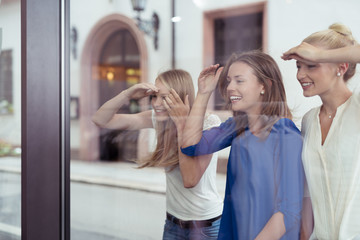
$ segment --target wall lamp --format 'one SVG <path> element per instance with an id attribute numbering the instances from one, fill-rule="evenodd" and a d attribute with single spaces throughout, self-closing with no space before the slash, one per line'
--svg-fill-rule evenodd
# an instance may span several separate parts
<path id="1" fill-rule="evenodd" d="M 137 17 L 134 19 L 136 19 L 138 28 L 145 33 L 154 39 L 154 47 L 157 51 L 158 47 L 158 32 L 160 23 L 159 16 L 154 12 L 152 16 L 151 20 L 144 20 L 140 18 L 140 14 L 145 8 L 146 2 L 148 1 L 144 0 L 131 0 L 133 10 L 137 12 Z"/>
<path id="2" fill-rule="evenodd" d="M 73 26 L 71 29 L 70 38 L 70 45 L 72 54 L 74 59 L 78 58 L 77 57 L 77 46 L 78 36 L 78 32 L 77 28 Z"/>

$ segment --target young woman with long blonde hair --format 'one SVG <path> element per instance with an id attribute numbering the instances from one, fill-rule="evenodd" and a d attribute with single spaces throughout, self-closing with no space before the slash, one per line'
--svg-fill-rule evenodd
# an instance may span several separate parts
<path id="1" fill-rule="evenodd" d="M 163 239 L 173 240 L 180 239 L 217 239 L 222 209 L 222 201 L 217 191 L 216 184 L 217 154 L 194 158 L 184 155 L 179 149 L 182 138 L 182 132 L 189 112 L 194 100 L 194 89 L 192 79 L 189 73 L 183 70 L 170 70 L 160 74 L 155 81 L 155 84 L 147 83 L 139 83 L 122 92 L 101 106 L 93 117 L 93 121 L 100 127 L 115 129 L 132 130 L 147 128 L 155 128 L 157 139 L 156 149 L 149 158 L 137 160 L 141 167 L 157 166 L 165 168 L 166 176 L 166 222 L 164 228 Z M 134 114 L 117 114 L 118 109 L 128 103 L 130 99 L 140 99 L 151 95 L 151 104 L 153 109 Z M 218 125 L 220 121 L 216 115 L 209 115 L 204 121 L 205 128 Z"/>

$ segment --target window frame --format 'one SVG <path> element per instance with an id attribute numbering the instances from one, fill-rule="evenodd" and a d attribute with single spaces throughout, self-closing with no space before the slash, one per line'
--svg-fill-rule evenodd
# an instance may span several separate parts
<path id="1" fill-rule="evenodd" d="M 23 240 L 31 239 L 42 240 L 70 240 L 70 113 L 69 108 L 70 104 L 69 85 L 69 36 L 70 32 L 69 21 L 69 0 L 54 0 L 50 1 L 30 0 L 21 0 L 21 108 L 21 138 L 22 146 L 21 169 L 21 231 Z"/>

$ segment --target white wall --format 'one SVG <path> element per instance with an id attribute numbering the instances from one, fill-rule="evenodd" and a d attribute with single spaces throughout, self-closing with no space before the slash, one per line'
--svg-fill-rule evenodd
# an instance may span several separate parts
<path id="1" fill-rule="evenodd" d="M 12 50 L 13 56 L 13 73 L 13 103 L 14 113 L 10 115 L 0 115 L 0 140 L 4 140 L 12 143 L 18 145 L 21 143 L 21 100 L 20 96 L 21 92 L 21 51 L 20 47 L 21 43 L 21 39 L 20 34 L 21 34 L 20 21 L 20 1 L 3 1 L 0 5 L 0 26 L 2 29 L 2 50 Z"/>

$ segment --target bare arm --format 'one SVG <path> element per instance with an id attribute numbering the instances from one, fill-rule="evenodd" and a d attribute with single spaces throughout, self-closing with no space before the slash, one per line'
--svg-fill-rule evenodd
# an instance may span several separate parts
<path id="1" fill-rule="evenodd" d="M 278 213 L 273 214 L 265 226 L 255 239 L 256 240 L 274 240 L 279 239 L 284 235 L 286 231 L 283 214 L 280 212 L 276 212 Z"/>
<path id="2" fill-rule="evenodd" d="M 199 142 L 202 136 L 204 118 L 206 110 L 207 105 L 210 97 L 212 93 L 215 89 L 221 72 L 223 68 L 217 69 L 219 65 L 213 65 L 201 71 L 198 81 L 198 92 L 195 101 L 188 117 L 186 123 L 183 133 L 183 138 L 182 147 L 187 147 L 195 144 Z"/>
<path id="3" fill-rule="evenodd" d="M 326 62 L 331 63 L 329 62 L 336 63 L 343 62 L 356 63 L 360 63 L 360 45 L 357 45 L 340 48 L 334 49 L 327 49 L 329 50 L 318 48 L 303 41 L 301 44 L 289 50 L 283 54 L 282 58 L 285 60 L 289 60 L 293 59 L 306 62 L 318 62 L 322 63 Z"/>
<path id="4" fill-rule="evenodd" d="M 132 130 L 150 127 L 152 127 L 151 114 L 151 110 L 135 114 L 116 114 L 119 108 L 128 103 L 130 99 L 139 99 L 150 95 L 158 90 L 153 84 L 147 83 L 141 83 L 135 85 L 128 89 L 123 91 L 119 94 L 102 105 L 92 117 L 92 121 L 96 124 L 101 127 L 112 129 L 117 129 Z"/>
<path id="5" fill-rule="evenodd" d="M 211 160 L 212 154 L 196 157 L 190 157 L 182 153 L 180 149 L 183 138 L 183 132 L 188 115 L 190 108 L 188 99 L 187 95 L 184 104 L 181 99 L 178 95 L 175 90 L 171 89 L 169 96 L 166 97 L 163 103 L 169 114 L 175 124 L 177 129 L 178 139 L 179 167 L 182 175 L 183 183 L 184 187 L 189 188 L 193 187 L 197 185 L 209 164 Z"/>
<path id="6" fill-rule="evenodd" d="M 312 206 L 310 197 L 304 197 L 303 201 L 302 216 L 301 224 L 300 239 L 303 240 L 308 240 L 310 237 L 313 231 L 314 222 L 313 217 Z"/>

